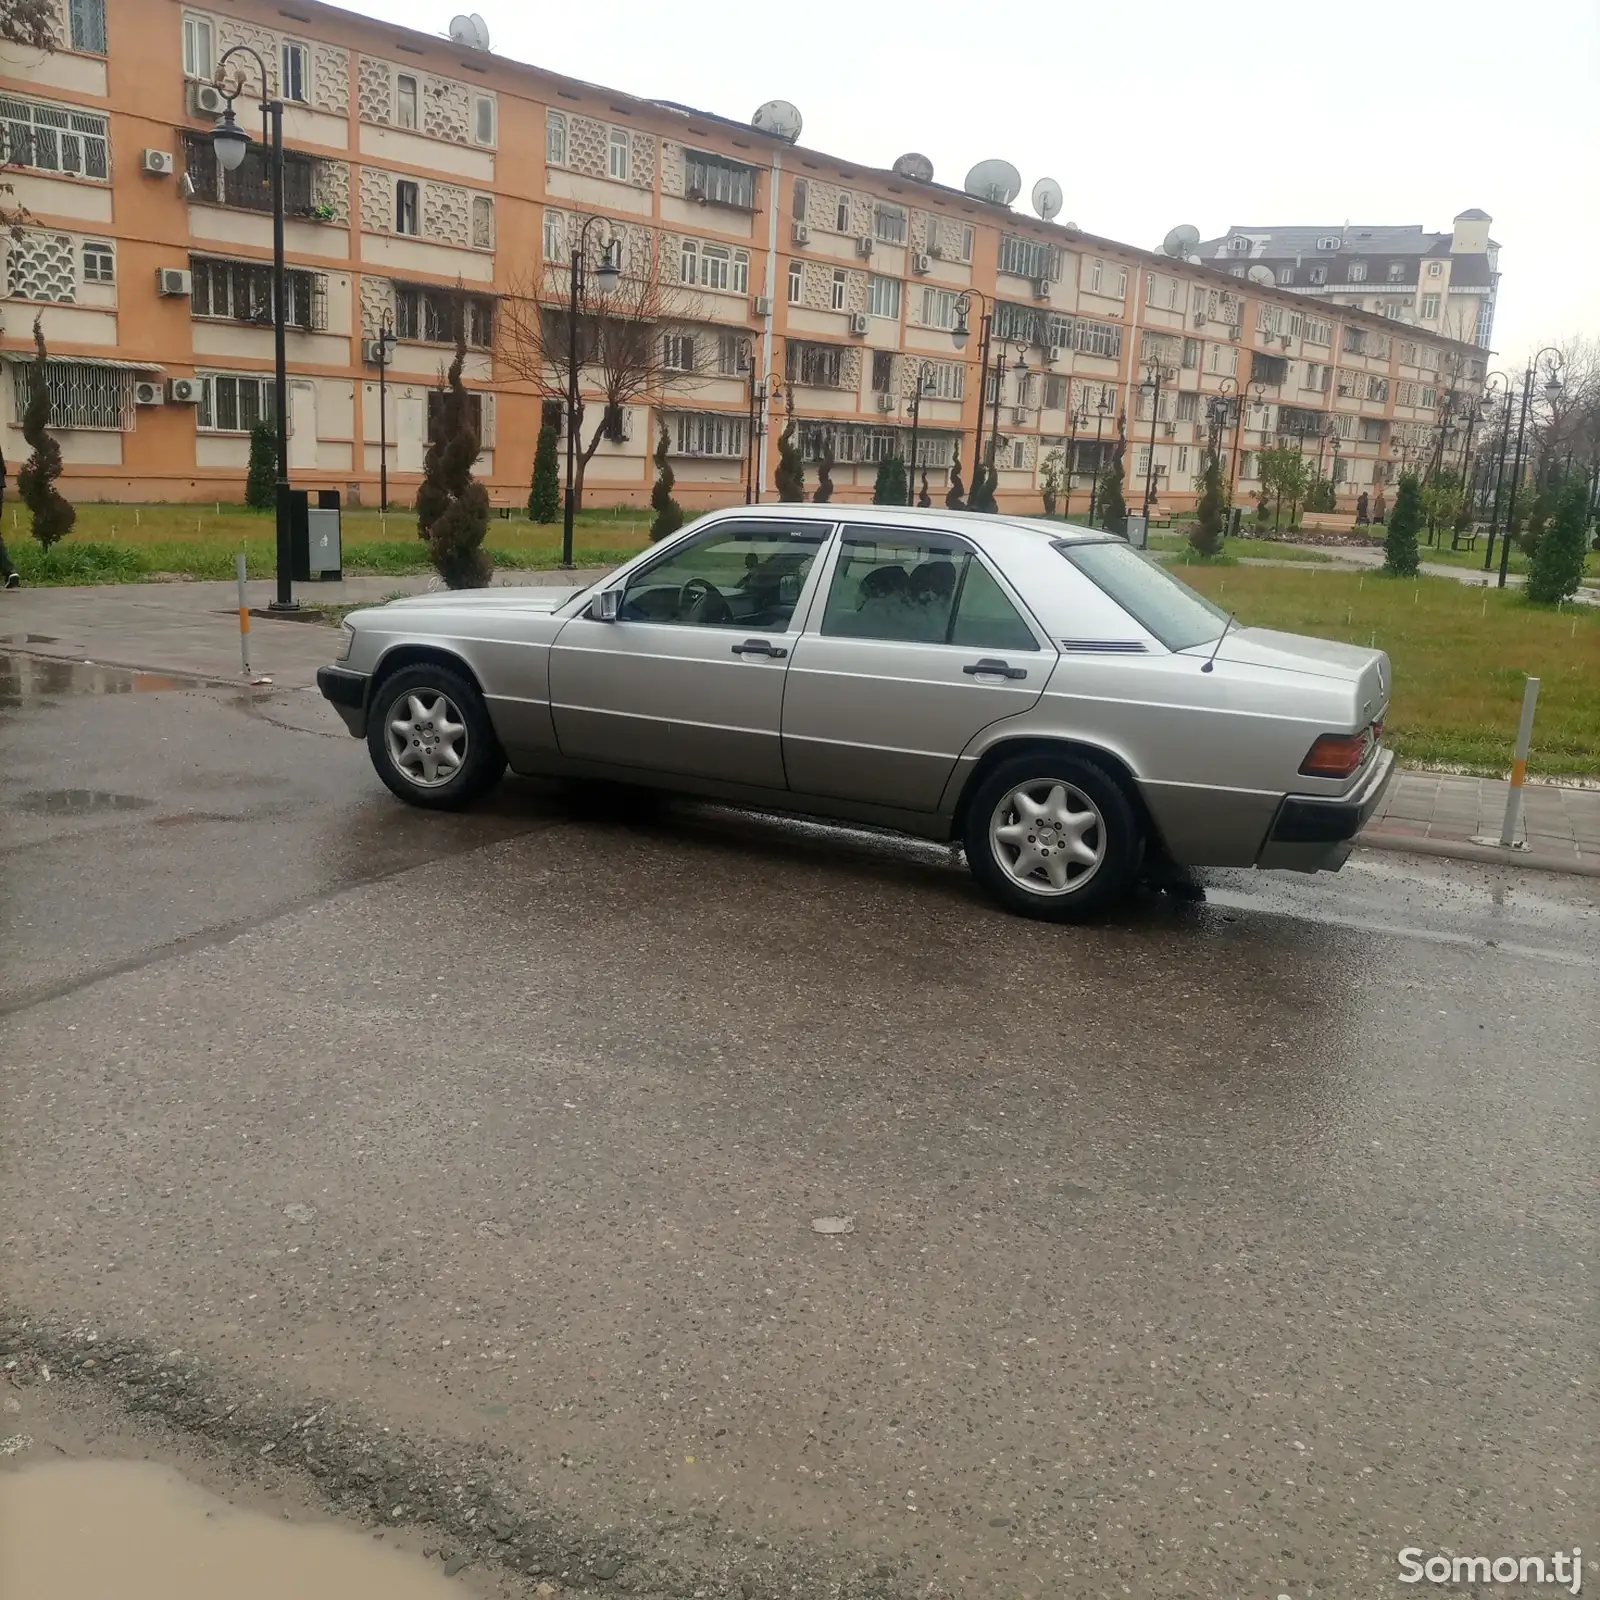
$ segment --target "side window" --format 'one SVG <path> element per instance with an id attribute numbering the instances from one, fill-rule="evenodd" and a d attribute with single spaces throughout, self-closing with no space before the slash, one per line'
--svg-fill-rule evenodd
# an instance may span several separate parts
<path id="1" fill-rule="evenodd" d="M 845 534 L 820 627 L 824 635 L 920 644 L 953 644 L 968 648 L 1038 650 L 1037 641 L 981 561 L 963 546 L 888 532 L 881 535 L 865 531 Z"/>
<path id="2" fill-rule="evenodd" d="M 764 523 L 758 526 L 727 525 L 695 540 L 630 578 L 622 601 L 620 620 L 745 629 L 754 632 L 787 631 L 807 575 L 830 531 L 826 525 L 808 524 L 789 527 Z"/>

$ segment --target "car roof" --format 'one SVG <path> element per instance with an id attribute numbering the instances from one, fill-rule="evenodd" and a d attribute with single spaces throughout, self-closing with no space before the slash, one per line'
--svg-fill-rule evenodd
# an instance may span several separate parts
<path id="1" fill-rule="evenodd" d="M 727 508 L 728 517 L 881 524 L 935 531 L 959 532 L 983 544 L 985 534 L 1021 535 L 1044 541 L 1094 542 L 1119 541 L 1114 534 L 1069 523 L 944 508 L 925 508 L 871 504 L 794 502 Z"/>

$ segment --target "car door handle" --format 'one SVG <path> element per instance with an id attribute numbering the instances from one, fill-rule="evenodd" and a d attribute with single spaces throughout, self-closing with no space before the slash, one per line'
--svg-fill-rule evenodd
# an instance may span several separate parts
<path id="1" fill-rule="evenodd" d="M 978 662 L 963 666 L 963 672 L 969 676 L 992 675 L 1012 680 L 1023 680 L 1028 676 L 1025 668 L 1012 668 L 1006 661 L 990 658 L 982 658 Z"/>
<path id="2" fill-rule="evenodd" d="M 753 638 L 732 646 L 732 653 L 739 655 L 759 655 L 774 659 L 784 658 L 788 653 L 787 648 L 776 646 L 763 639 Z"/>

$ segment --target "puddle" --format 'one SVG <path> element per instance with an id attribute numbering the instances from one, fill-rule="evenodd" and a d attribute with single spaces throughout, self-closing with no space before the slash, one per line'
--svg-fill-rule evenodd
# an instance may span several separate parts
<path id="1" fill-rule="evenodd" d="M 20 796 L 19 804 L 21 809 L 39 814 L 55 816 L 77 816 L 108 812 L 128 811 L 148 808 L 154 802 L 139 796 L 89 789 L 59 789 L 27 792 Z"/>
<path id="2" fill-rule="evenodd" d="M 241 688 L 237 682 L 159 674 L 91 663 L 64 661 L 20 654 L 0 653 L 0 707 L 15 708 L 66 695 L 113 695 L 137 693 L 158 693 L 200 688 Z"/>
<path id="3" fill-rule="evenodd" d="M 324 1523 L 293 1523 L 233 1507 L 158 1464 L 117 1461 L 68 1461 L 0 1472 L 0 1595 L 6 1600 L 214 1600 L 284 1600 L 462 1600 L 463 1589 L 420 1561 L 351 1529 Z"/>

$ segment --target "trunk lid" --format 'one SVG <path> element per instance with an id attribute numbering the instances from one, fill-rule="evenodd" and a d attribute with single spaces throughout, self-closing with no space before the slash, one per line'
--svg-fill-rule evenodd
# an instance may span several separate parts
<path id="1" fill-rule="evenodd" d="M 1385 651 L 1268 629 L 1230 628 L 1217 653 L 1219 661 L 1293 672 L 1349 683 L 1357 690 L 1357 703 L 1363 723 L 1382 718 L 1392 690 L 1392 669 Z M 1189 654 L 1210 655 L 1210 646 L 1198 646 Z"/>

